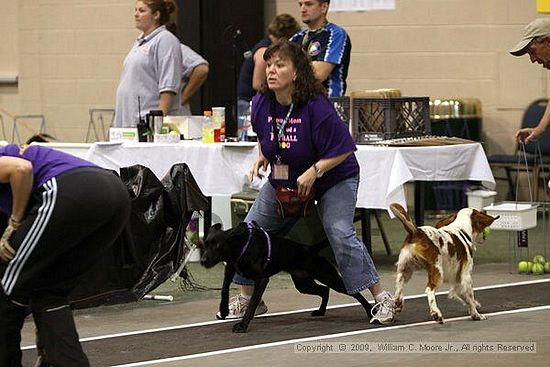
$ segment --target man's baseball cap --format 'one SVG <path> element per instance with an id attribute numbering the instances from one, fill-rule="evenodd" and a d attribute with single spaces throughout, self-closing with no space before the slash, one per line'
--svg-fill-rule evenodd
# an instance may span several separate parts
<path id="1" fill-rule="evenodd" d="M 537 18 L 526 26 L 524 29 L 524 33 L 521 39 L 517 45 L 509 51 L 512 55 L 516 56 L 520 56 L 524 55 L 527 51 L 526 49 L 530 42 L 536 37 L 550 35 L 550 18 Z"/>

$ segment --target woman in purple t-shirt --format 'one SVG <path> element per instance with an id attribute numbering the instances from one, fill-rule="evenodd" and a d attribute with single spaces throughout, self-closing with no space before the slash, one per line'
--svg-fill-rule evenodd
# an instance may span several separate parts
<path id="1" fill-rule="evenodd" d="M 327 98 L 323 87 L 315 78 L 311 62 L 299 45 L 283 42 L 269 47 L 265 53 L 267 84 L 262 91 L 255 96 L 252 102 L 252 124 L 258 136 L 259 146 L 259 157 L 251 170 L 251 175 L 256 176 L 270 167 L 269 183 L 263 186 L 245 220 L 247 222 L 255 221 L 268 232 L 285 235 L 296 222 L 297 218 L 283 218 L 277 213 L 275 187 L 280 186 L 296 188 L 299 194 L 306 197 L 314 190 L 317 203 L 317 210 L 325 232 L 331 245 L 348 293 L 353 294 L 369 289 L 377 302 L 371 323 L 393 323 L 394 309 L 393 298 L 389 292 L 383 291 L 379 283 L 379 277 L 372 260 L 361 241 L 357 238 L 353 222 L 359 181 L 359 166 L 354 153 L 356 146 L 348 130 Z M 241 294 L 233 298 L 229 306 L 230 312 L 229 318 L 241 318 L 254 288 L 251 281 L 236 275 L 233 282 L 241 285 Z M 256 310 L 257 314 L 266 312 L 267 308 L 262 301 Z"/>
<path id="2" fill-rule="evenodd" d="M 90 366 L 80 345 L 69 303 L 68 296 L 82 276 L 113 243 L 127 223 L 130 213 L 130 198 L 127 190 L 118 176 L 89 162 L 67 154 L 41 146 L 34 145 L 24 148 L 13 144 L 0 148 L 0 210 L 5 218 L 9 218 L 0 241 L 0 366 L 21 366 L 20 333 L 28 307 L 32 311 L 40 342 L 48 357 L 48 362 L 56 366 Z"/>

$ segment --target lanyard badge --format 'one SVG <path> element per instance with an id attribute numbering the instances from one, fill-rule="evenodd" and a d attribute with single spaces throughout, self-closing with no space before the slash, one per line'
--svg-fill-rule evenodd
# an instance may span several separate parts
<path id="1" fill-rule="evenodd" d="M 289 166 L 286 164 L 282 163 L 280 155 L 277 155 L 276 160 L 272 167 L 273 169 L 273 178 L 277 180 L 288 180 L 289 176 Z"/>
<path id="2" fill-rule="evenodd" d="M 294 107 L 294 103 L 292 103 L 283 121 L 280 126 L 276 126 L 276 117 L 274 113 L 272 117 L 273 119 L 273 126 L 275 134 L 275 138 L 276 150 L 277 152 L 275 161 L 272 165 L 272 175 L 274 179 L 279 180 L 288 180 L 289 176 L 289 167 L 287 164 L 283 164 L 280 153 L 279 152 L 282 147 L 282 149 L 286 148 L 286 144 L 283 140 L 284 136 L 284 130 L 287 124 Z"/>

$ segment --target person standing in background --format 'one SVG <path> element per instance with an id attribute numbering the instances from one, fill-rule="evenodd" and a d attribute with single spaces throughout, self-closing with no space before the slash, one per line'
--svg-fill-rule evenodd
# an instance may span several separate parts
<path id="1" fill-rule="evenodd" d="M 182 108 L 181 113 L 183 115 L 190 115 L 192 114 L 190 109 L 189 102 L 191 98 L 205 82 L 208 76 L 209 70 L 209 64 L 204 58 L 189 47 L 181 43 L 182 62 L 181 103 Z"/>
<path id="2" fill-rule="evenodd" d="M 526 26 L 522 38 L 514 48 L 509 51 L 513 56 L 521 56 L 528 54 L 532 63 L 539 63 L 546 69 L 550 69 L 550 18 L 537 18 Z M 548 103 L 545 112 L 535 128 L 522 128 L 516 131 L 515 137 L 518 142 L 522 141 L 526 144 L 537 139 L 546 131 L 550 128 L 550 103 Z M 550 179 L 547 186 L 550 188 Z"/>
<path id="3" fill-rule="evenodd" d="M 537 18 L 526 26 L 522 38 L 518 43 L 510 52 L 514 56 L 521 56 L 528 54 L 532 63 L 536 63 L 541 64 L 543 68 L 550 69 L 550 18 Z M 524 141 L 526 144 L 533 140 L 535 140 L 547 130 L 550 128 L 550 104 L 548 104 L 544 114 L 536 127 L 532 128 L 523 128 L 518 130 L 515 135 L 517 141 Z"/>
<path id="4" fill-rule="evenodd" d="M 328 22 L 327 15 L 330 3 L 330 0 L 298 0 L 302 20 L 308 28 L 290 38 L 290 41 L 300 44 L 307 52 L 312 60 L 316 78 L 321 81 L 327 90 L 329 97 L 339 97 L 345 94 L 347 86 L 346 80 L 350 61 L 351 49 L 351 41 L 346 31 L 342 28 L 333 23 Z"/>
<path id="5" fill-rule="evenodd" d="M 135 127 L 141 117 L 151 110 L 162 110 L 165 115 L 175 115 L 180 114 L 182 69 L 182 52 L 179 40 L 166 28 L 175 27 L 175 15 L 177 8 L 174 0 L 144 0 L 136 2 L 134 16 L 137 30 L 143 31 L 135 41 L 124 62 L 123 69 L 116 94 L 115 118 L 114 127 Z"/>
<path id="6" fill-rule="evenodd" d="M 282 40 L 288 40 L 291 36 L 300 31 L 300 28 L 295 18 L 288 14 L 280 14 L 273 19 L 268 26 L 267 30 L 268 36 L 257 43 L 252 49 L 252 57 L 244 60 L 240 71 L 238 85 L 238 112 L 239 120 L 238 128 L 242 128 L 245 116 L 248 110 L 250 102 L 252 98 L 265 82 L 266 76 L 266 64 L 263 58 L 264 53 L 267 47 Z"/>

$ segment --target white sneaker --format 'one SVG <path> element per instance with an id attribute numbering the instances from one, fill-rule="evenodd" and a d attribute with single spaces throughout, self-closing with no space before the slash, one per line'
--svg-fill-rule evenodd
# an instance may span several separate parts
<path id="1" fill-rule="evenodd" d="M 232 297 L 229 301 L 229 313 L 226 319 L 238 319 L 243 317 L 246 312 L 248 305 L 250 300 L 240 295 Z M 255 310 L 255 316 L 260 315 L 265 313 L 269 310 L 262 299 Z M 219 311 L 216 317 L 221 318 Z"/>
<path id="2" fill-rule="evenodd" d="M 394 323 L 395 309 L 395 303 L 393 297 L 388 291 L 384 292 L 382 300 L 374 305 L 371 311 L 372 317 L 370 321 L 371 324 L 379 324 L 388 325 Z"/>

